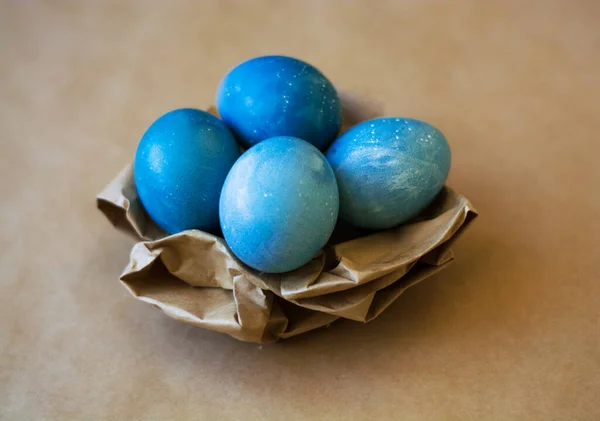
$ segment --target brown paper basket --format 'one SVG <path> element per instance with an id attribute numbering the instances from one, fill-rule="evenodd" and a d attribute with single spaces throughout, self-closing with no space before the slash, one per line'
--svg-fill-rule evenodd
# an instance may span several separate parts
<path id="1" fill-rule="evenodd" d="M 450 246 L 477 214 L 470 202 L 446 186 L 430 207 L 411 223 L 380 232 L 367 232 L 339 223 L 330 242 L 323 251 L 304 266 L 294 271 L 278 275 L 260 273 L 246 266 L 233 255 L 223 238 L 196 230 L 191 230 L 168 236 L 149 219 L 137 197 L 130 164 L 97 196 L 97 205 L 115 227 L 130 233 L 142 240 L 133 247 L 129 263 L 120 278 L 122 283 L 135 298 L 158 307 L 169 316 L 181 321 L 227 334 L 244 341 L 267 343 L 297 335 L 329 324 L 340 318 L 366 322 L 380 315 L 403 291 L 446 267 L 453 258 Z M 346 127 L 381 114 L 380 107 L 348 95 L 341 95 L 344 106 L 344 123 Z"/>

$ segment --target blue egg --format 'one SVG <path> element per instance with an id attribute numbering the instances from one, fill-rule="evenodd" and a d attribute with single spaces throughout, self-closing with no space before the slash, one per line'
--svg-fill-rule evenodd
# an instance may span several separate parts
<path id="1" fill-rule="evenodd" d="M 450 170 L 451 155 L 449 146 L 443 134 L 430 124 L 415 119 L 386 117 L 366 121 L 354 126 L 344 133 L 331 145 L 326 155 L 336 175 L 340 193 L 340 219 L 359 227 L 375 229 L 384 229 L 404 223 L 414 217 L 427 207 L 441 190 Z"/>
<path id="2" fill-rule="evenodd" d="M 338 188 L 332 169 L 320 151 L 305 141 L 291 137 L 277 137 L 263 141 L 245 152 L 232 168 L 225 182 L 220 199 L 220 220 L 223 233 L 228 245 L 238 258 L 248 265 L 260 271 L 274 273 L 291 271 L 310 261 L 322 248 L 331 236 L 338 216 L 339 204 Z"/>
<path id="3" fill-rule="evenodd" d="M 325 150 L 337 135 L 341 127 L 342 113 L 341 102 L 333 85 L 319 70 L 309 64 L 294 58 L 282 56 L 266 56 L 255 58 L 238 65 L 225 76 L 219 87 L 216 100 L 220 116 L 232 130 L 241 144 L 248 148 L 261 141 L 275 136 L 293 136 L 307 141 L 321 150 Z"/>
<path id="4" fill-rule="evenodd" d="M 213 115 L 200 110 L 187 108 L 174 110 L 165 114 L 159 118 L 147 129 L 139 143 L 134 162 L 134 179 L 139 197 L 148 214 L 156 224 L 169 233 L 173 234 L 188 229 L 196 229 L 213 232 L 219 229 L 218 206 L 221 189 L 228 172 L 240 154 L 239 148 L 232 134 L 224 123 Z"/>

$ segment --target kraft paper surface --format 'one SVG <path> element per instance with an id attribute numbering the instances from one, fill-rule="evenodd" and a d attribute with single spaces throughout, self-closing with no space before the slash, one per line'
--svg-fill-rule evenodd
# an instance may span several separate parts
<path id="1" fill-rule="evenodd" d="M 600 2 L 593 0 L 420 1 L 416 0 L 345 1 L 339 0 L 255 1 L 129 0 L 77 1 L 4 0 L 0 8 L 0 420 L 70 421 L 161 420 L 192 421 L 391 421 L 566 421 L 598 421 L 600 396 L 600 165 L 600 53 Z M 406 276 L 375 294 L 371 307 L 380 309 L 403 293 L 368 324 L 299 306 L 261 285 L 262 294 L 248 281 L 247 301 L 231 304 L 232 291 L 214 287 L 213 302 L 223 301 L 222 314 L 204 314 L 189 297 L 190 285 L 167 272 L 161 260 L 150 270 L 177 286 L 169 290 L 186 307 L 169 310 L 203 323 L 224 319 L 228 330 L 240 332 L 235 313 L 269 307 L 267 295 L 274 297 L 265 331 L 292 337 L 265 346 L 174 319 L 147 303 L 135 299 L 119 280 L 135 244 L 145 239 L 118 231 L 96 207 L 95 196 L 132 161 L 138 141 L 151 122 L 166 111 L 180 107 L 204 108 L 215 101 L 216 88 L 224 74 L 239 62 L 263 54 L 287 54 L 314 64 L 337 86 L 381 102 L 385 114 L 421 119 L 439 128 L 450 142 L 453 163 L 447 185 L 472 202 L 481 214 L 451 246 L 455 259 L 425 281 L 403 291 Z M 322 296 L 319 284 L 301 277 L 280 287 L 281 294 L 302 302 Z M 103 208 L 130 233 L 134 233 L 122 210 L 125 195 L 117 187 Z M 162 286 L 130 278 L 127 283 L 142 294 L 162 303 Z M 337 231 L 327 252 L 355 238 L 364 233 L 347 229 Z M 437 247 L 412 268 L 427 267 L 450 252 Z M 267 315 L 260 310 L 250 329 L 256 339 Z M 358 279 L 336 279 L 327 288 L 345 287 Z M 140 225 L 151 241 L 162 236 Z M 340 249 L 352 271 L 350 250 Z M 326 271 L 334 270 L 335 258 L 325 263 Z M 298 335 L 313 325 L 326 325 Z"/>

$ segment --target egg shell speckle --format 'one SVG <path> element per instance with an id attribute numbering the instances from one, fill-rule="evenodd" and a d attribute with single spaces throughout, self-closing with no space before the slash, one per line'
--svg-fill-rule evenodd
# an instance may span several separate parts
<path id="1" fill-rule="evenodd" d="M 241 144 L 248 148 L 265 139 L 278 136 L 291 136 L 303 139 L 324 151 L 340 131 L 342 116 L 341 102 L 333 85 L 318 69 L 300 60 L 283 56 L 265 56 L 255 58 L 242 63 L 230 71 L 221 82 L 216 96 L 217 107 L 222 119 L 228 124 Z"/>
<path id="2" fill-rule="evenodd" d="M 340 136 L 325 153 L 334 171 L 338 182 L 340 194 L 340 219 L 359 227 L 375 229 L 385 229 L 404 223 L 413 218 L 431 203 L 442 188 L 448 176 L 451 159 L 450 148 L 443 134 L 433 126 L 422 121 L 406 118 L 383 117 L 363 122 L 351 128 Z"/>
<path id="3" fill-rule="evenodd" d="M 145 209 L 154 222 L 170 234 L 189 229 L 197 229 L 215 233 L 219 228 L 218 207 L 221 188 L 228 172 L 240 154 L 238 146 L 231 132 L 223 122 L 209 113 L 197 109 L 185 108 L 171 111 L 158 118 L 146 131 L 139 143 L 134 160 L 134 179 L 139 197 Z"/>
<path id="4" fill-rule="evenodd" d="M 248 265 L 263 272 L 280 273 L 296 269 L 309 261 L 319 252 L 329 239 L 336 223 L 339 209 L 338 187 L 332 169 L 323 155 L 311 144 L 293 137 L 276 137 L 264 141 L 246 151 L 233 167 L 226 179 L 220 199 L 220 219 L 222 231 L 229 246 L 239 259 Z"/>

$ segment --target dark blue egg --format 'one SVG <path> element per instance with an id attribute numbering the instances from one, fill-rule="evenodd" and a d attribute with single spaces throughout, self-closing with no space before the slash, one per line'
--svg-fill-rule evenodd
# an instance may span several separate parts
<path id="1" fill-rule="evenodd" d="M 264 141 L 246 151 L 232 168 L 224 184 L 220 200 L 220 220 L 223 233 L 228 245 L 238 258 L 251 267 L 264 272 L 279 273 L 293 270 L 310 261 L 322 248 L 331 236 L 338 216 L 339 198 L 336 180 L 330 165 L 320 151 L 305 141 L 291 137 L 276 137 Z"/>
<path id="2" fill-rule="evenodd" d="M 450 148 L 443 134 L 430 124 L 414 119 L 386 117 L 363 122 L 351 128 L 340 136 L 330 147 L 326 155 L 336 175 L 340 193 L 340 219 L 360 227 L 375 229 L 383 229 L 407 222 L 427 207 L 441 190 L 449 173 L 451 159 Z"/>
<path id="3" fill-rule="evenodd" d="M 239 147 L 230 131 L 224 123 L 213 115 L 200 110 L 187 108 L 171 111 L 160 117 L 147 129 L 139 143 L 134 162 L 134 179 L 139 197 L 148 214 L 156 224 L 169 233 L 173 234 L 188 229 L 196 229 L 215 232 L 218 228 L 218 206 L 221 189 L 228 172 L 240 154 Z"/>
<path id="4" fill-rule="evenodd" d="M 307 141 L 321 150 L 325 150 L 337 135 L 341 127 L 342 111 L 341 102 L 333 85 L 318 69 L 300 60 L 283 56 L 265 56 L 255 58 L 238 65 L 225 76 L 219 87 L 216 100 L 220 116 L 232 130 L 241 144 L 248 148 L 265 139 L 278 136 L 293 136 Z"/>

